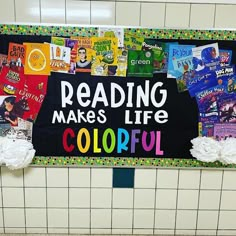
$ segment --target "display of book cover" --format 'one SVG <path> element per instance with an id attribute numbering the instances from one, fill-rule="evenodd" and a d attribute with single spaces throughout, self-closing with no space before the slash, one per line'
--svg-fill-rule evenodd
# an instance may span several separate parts
<path id="1" fill-rule="evenodd" d="M 236 53 L 234 49 L 235 31 L 197 30 L 137 29 L 133 28 L 91 27 L 6 25 L 0 25 L 0 130 L 1 146 L 0 163 L 5 164 L 12 169 L 22 168 L 30 164 L 34 165 L 129 166 L 157 166 L 236 167 Z"/>

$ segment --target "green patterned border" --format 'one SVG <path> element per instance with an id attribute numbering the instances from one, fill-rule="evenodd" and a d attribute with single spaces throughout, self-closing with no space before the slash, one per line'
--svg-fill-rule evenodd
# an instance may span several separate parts
<path id="1" fill-rule="evenodd" d="M 36 156 L 33 160 L 31 164 L 33 165 L 46 166 L 69 166 L 92 167 L 92 166 L 99 167 L 167 167 L 165 168 L 172 167 L 186 167 L 205 168 L 209 167 L 214 168 L 235 168 L 236 164 L 225 165 L 219 162 L 207 163 L 192 159 L 162 158 L 146 158 L 116 157 L 69 157 L 71 156 L 63 157 L 56 157 L 54 156 L 50 157 Z"/>
<path id="2" fill-rule="evenodd" d="M 125 158 L 111 157 L 69 157 L 71 156 L 64 157 L 36 156 L 33 160 L 31 164 L 33 166 L 83 166 L 88 167 L 92 166 L 103 167 L 192 167 L 231 168 L 235 168 L 236 165 L 224 165 L 220 162 L 208 163 L 201 162 L 193 159 L 160 158 L 133 158 L 129 157 Z M 125 28 L 125 34 L 134 34 L 138 37 L 142 37 L 164 39 L 171 39 L 216 40 L 236 40 L 236 31 L 230 30 L 202 30 L 180 29 L 161 29 L 139 28 Z M 10 24 L 12 25 L 0 24 L 0 34 L 15 35 L 34 35 L 57 36 L 87 36 L 89 37 L 98 35 L 98 27 L 61 26 L 25 25 L 18 25 Z"/>
<path id="3" fill-rule="evenodd" d="M 134 34 L 139 37 L 145 37 L 163 39 L 184 39 L 207 40 L 236 40 L 236 31 L 232 30 L 211 30 L 177 29 L 162 29 L 140 28 L 125 28 L 125 33 Z M 4 24 L 0 24 L 0 34 L 17 35 L 32 35 L 65 36 L 98 36 L 98 27 L 90 27 L 68 26 L 64 26 L 66 25 L 61 26 L 31 25 L 13 25 L 15 24 L 8 25 Z"/>

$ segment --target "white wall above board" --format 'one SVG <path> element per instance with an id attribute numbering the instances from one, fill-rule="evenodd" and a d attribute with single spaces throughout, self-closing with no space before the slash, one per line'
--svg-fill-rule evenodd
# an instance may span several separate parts
<path id="1" fill-rule="evenodd" d="M 194 3 L 198 4 L 196 3 L 203 4 L 236 4 L 236 0 L 206 0 L 208 1 L 204 0 L 122 0 L 125 1 L 131 1 L 148 2 L 152 2 L 169 3 Z M 79 0 L 66 0 L 69 1 L 81 1 Z"/>

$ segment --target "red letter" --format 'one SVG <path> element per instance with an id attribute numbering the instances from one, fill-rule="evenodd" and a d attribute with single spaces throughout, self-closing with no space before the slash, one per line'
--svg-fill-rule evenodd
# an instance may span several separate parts
<path id="1" fill-rule="evenodd" d="M 64 131 L 63 136 L 63 146 L 66 152 L 70 152 L 74 150 L 74 146 L 72 143 L 69 147 L 67 141 L 67 139 L 69 134 L 71 138 L 74 138 L 75 136 L 74 131 L 70 128 L 68 128 Z"/>

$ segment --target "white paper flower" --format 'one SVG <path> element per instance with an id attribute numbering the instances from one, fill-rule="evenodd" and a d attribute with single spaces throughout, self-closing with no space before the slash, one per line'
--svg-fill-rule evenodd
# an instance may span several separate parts
<path id="1" fill-rule="evenodd" d="M 24 168 L 30 164 L 35 154 L 32 143 L 29 142 L 25 140 L 17 139 L 12 139 L 1 137 L 0 138 L 0 163 L 2 164 L 6 164 L 7 167 L 13 170 L 14 169 Z"/>
<path id="2" fill-rule="evenodd" d="M 236 164 L 236 138 L 228 138 L 225 140 L 221 141 L 222 148 L 221 151 L 220 161 L 225 164 Z"/>
<path id="3" fill-rule="evenodd" d="M 217 141 L 212 138 L 206 137 L 199 137 L 192 139 L 191 142 L 193 145 L 192 149 L 190 151 L 191 155 L 197 159 L 198 160 L 205 162 L 214 162 L 220 159 L 221 143 Z"/>

